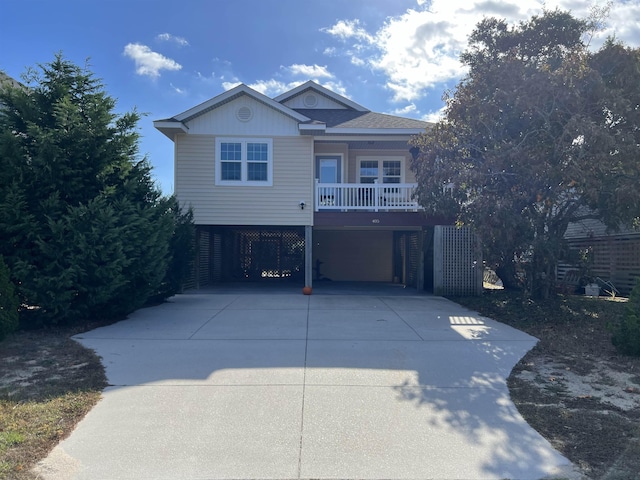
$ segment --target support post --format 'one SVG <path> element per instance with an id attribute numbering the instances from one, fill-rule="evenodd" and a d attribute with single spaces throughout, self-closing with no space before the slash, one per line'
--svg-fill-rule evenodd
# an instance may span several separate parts
<path id="1" fill-rule="evenodd" d="M 305 228 L 305 273 L 304 271 L 305 279 L 305 286 L 312 287 L 312 279 L 313 275 L 312 262 L 312 226 L 308 224 Z"/>
<path id="2" fill-rule="evenodd" d="M 416 277 L 416 288 L 418 292 L 424 291 L 424 280 L 425 258 L 425 238 L 424 229 L 419 232 L 419 238 L 418 242 L 419 248 L 418 265 L 418 269 Z"/>

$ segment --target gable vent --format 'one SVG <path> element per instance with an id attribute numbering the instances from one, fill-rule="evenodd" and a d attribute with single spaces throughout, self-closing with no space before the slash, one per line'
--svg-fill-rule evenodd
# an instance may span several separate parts
<path id="1" fill-rule="evenodd" d="M 236 115 L 238 120 L 242 122 L 246 122 L 250 121 L 253 115 L 253 113 L 250 107 L 246 106 L 242 106 L 237 110 Z"/>
<path id="2" fill-rule="evenodd" d="M 318 103 L 318 99 L 316 95 L 311 93 L 309 93 L 304 97 L 303 102 L 305 106 L 311 108 L 311 107 L 315 107 Z"/>

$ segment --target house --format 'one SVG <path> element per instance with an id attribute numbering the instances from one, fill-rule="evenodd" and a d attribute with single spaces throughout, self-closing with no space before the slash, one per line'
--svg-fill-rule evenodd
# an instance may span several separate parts
<path id="1" fill-rule="evenodd" d="M 197 229 L 197 255 L 193 286 L 201 287 L 209 283 L 240 281 L 293 281 L 301 286 L 320 281 L 396 282 L 422 290 L 433 288 L 433 271 L 448 271 L 452 268 L 439 268 L 434 261 L 434 232 L 437 226 L 452 224 L 450 219 L 426 216 L 413 197 L 415 179 L 409 165 L 412 153 L 407 141 L 430 126 L 427 122 L 373 112 L 353 101 L 310 81 L 272 99 L 244 85 L 240 85 L 171 118 L 155 121 L 153 125 L 173 142 L 175 159 L 175 193 L 181 205 L 192 205 Z"/>
<path id="2" fill-rule="evenodd" d="M 602 293 L 613 292 L 624 295 L 628 295 L 640 276 L 640 231 L 623 226 L 617 231 L 609 231 L 604 223 L 595 219 L 586 219 L 570 223 L 564 237 L 570 249 L 576 252 L 581 251 L 588 252 L 588 271 L 589 276 L 596 278 L 601 288 Z M 574 272 L 579 275 L 584 275 L 584 266 L 562 263 L 558 265 L 557 281 L 562 284 L 568 272 Z"/>

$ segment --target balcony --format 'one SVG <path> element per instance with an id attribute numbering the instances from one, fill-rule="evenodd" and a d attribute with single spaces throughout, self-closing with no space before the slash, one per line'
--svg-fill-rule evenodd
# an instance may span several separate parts
<path id="1" fill-rule="evenodd" d="M 316 182 L 314 205 L 315 211 L 405 211 L 417 211 L 422 209 L 413 197 L 417 184 L 370 184 L 320 183 Z"/>

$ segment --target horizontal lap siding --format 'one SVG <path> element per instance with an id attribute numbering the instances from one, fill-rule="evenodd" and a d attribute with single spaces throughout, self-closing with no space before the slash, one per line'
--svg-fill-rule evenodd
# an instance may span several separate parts
<path id="1" fill-rule="evenodd" d="M 204 135 L 189 135 L 178 138 L 177 145 L 176 192 L 181 203 L 193 205 L 196 224 L 209 225 L 311 225 L 313 220 L 312 142 L 310 138 L 298 137 L 273 138 L 273 187 L 232 186 L 215 186 L 215 137 Z M 307 204 L 304 210 L 300 209 L 300 200 Z"/>

